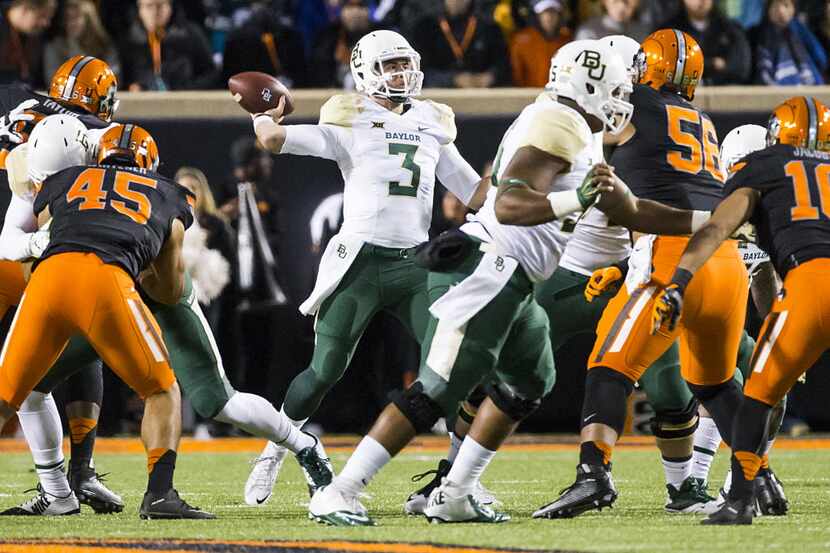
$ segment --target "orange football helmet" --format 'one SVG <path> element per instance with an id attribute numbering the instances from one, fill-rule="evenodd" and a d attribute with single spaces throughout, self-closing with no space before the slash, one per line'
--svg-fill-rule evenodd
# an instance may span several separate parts
<path id="1" fill-rule="evenodd" d="M 107 63 L 95 57 L 78 55 L 64 62 L 52 77 L 48 95 L 53 98 L 72 105 L 80 107 L 106 121 L 110 121 L 117 107 L 117 102 L 115 98 L 117 87 L 117 80 L 113 72 Z"/>
<path id="2" fill-rule="evenodd" d="M 767 125 L 767 145 L 784 144 L 810 149 L 826 151 L 830 150 L 830 109 L 813 97 L 797 96 L 788 99 L 773 110 Z"/>
<path id="3" fill-rule="evenodd" d="M 101 137 L 98 144 L 98 153 L 97 160 L 99 164 L 126 164 L 153 171 L 157 169 L 159 162 L 159 154 L 157 144 L 149 132 L 139 126 L 131 124 L 115 124 L 106 130 Z"/>
<path id="4" fill-rule="evenodd" d="M 688 34 L 676 29 L 661 29 L 651 34 L 643 41 L 636 65 L 641 77 L 639 83 L 658 90 L 664 89 L 676 92 L 689 101 L 693 99 L 696 87 L 703 75 L 704 59 L 702 51 L 695 39 Z"/>

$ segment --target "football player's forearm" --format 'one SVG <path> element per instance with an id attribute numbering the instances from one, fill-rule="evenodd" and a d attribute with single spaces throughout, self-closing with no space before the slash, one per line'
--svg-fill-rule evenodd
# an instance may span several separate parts
<path id="1" fill-rule="evenodd" d="M 256 117 L 253 123 L 255 134 L 257 138 L 264 148 L 273 153 L 277 154 L 281 152 L 286 138 L 286 131 L 284 127 L 273 121 L 271 117 L 263 114 Z"/>
<path id="2" fill-rule="evenodd" d="M 693 232 L 693 221 L 694 211 L 674 208 L 655 201 L 637 198 L 635 214 L 625 226 L 631 230 L 650 234 L 669 235 L 687 235 Z"/>
<path id="3" fill-rule="evenodd" d="M 772 262 L 765 262 L 759 267 L 757 272 L 752 279 L 750 288 L 752 297 L 758 313 L 761 318 L 764 319 L 771 309 L 774 300 L 780 288 L 780 282 Z"/>
<path id="4" fill-rule="evenodd" d="M 546 223 L 555 220 L 556 216 L 550 202 L 546 196 L 527 187 L 512 187 L 508 190 L 500 190 L 495 203 L 495 214 L 498 221 L 503 224 L 521 226 L 533 226 Z"/>

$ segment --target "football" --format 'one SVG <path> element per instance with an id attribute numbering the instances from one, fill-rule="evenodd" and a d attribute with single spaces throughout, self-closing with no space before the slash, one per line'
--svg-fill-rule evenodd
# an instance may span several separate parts
<path id="1" fill-rule="evenodd" d="M 235 101 L 244 109 L 250 113 L 261 113 L 278 106 L 280 97 L 286 97 L 284 115 L 292 113 L 294 108 L 291 93 L 281 82 L 271 75 L 261 72 L 251 72 L 238 73 L 230 77 L 228 81 L 228 87 Z"/>

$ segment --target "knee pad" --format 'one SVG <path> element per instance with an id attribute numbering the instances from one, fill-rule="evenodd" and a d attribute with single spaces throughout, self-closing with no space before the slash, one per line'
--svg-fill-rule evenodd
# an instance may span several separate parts
<path id="1" fill-rule="evenodd" d="M 407 418 L 413 426 L 418 434 L 429 431 L 444 413 L 438 403 L 424 393 L 423 386 L 420 382 L 416 382 L 404 391 L 396 390 L 390 394 L 391 401 Z"/>
<path id="2" fill-rule="evenodd" d="M 689 383 L 687 383 L 690 389 L 694 395 L 701 403 L 710 401 L 719 395 L 724 392 L 732 393 L 736 390 L 743 396 L 740 386 L 733 378 L 720 384 L 712 385 L 700 385 Z"/>
<path id="3" fill-rule="evenodd" d="M 80 370 L 68 378 L 66 382 L 67 387 L 66 398 L 66 403 L 79 402 L 85 402 L 94 403 L 100 406 L 102 402 L 103 394 L 103 387 L 102 364 L 101 360 L 95 360 L 85 366 Z"/>
<path id="4" fill-rule="evenodd" d="M 458 417 L 466 423 L 471 425 L 478 409 L 487 396 L 485 386 L 479 384 L 468 396 L 466 400 L 460 403 L 457 414 Z"/>
<path id="5" fill-rule="evenodd" d="M 522 420 L 534 412 L 541 405 L 541 398 L 527 398 L 518 393 L 505 384 L 500 382 L 486 385 L 487 395 L 500 410 L 512 419 L 517 422 Z"/>
<path id="6" fill-rule="evenodd" d="M 621 373 L 606 367 L 596 367 L 589 370 L 586 377 L 586 391 L 583 406 L 582 426 L 595 423 L 605 424 L 613 429 L 619 435 L 623 433 L 627 411 L 627 398 L 633 392 L 634 383 L 627 377 Z"/>
<path id="7" fill-rule="evenodd" d="M 696 400 L 692 399 L 689 403 L 686 408 L 680 411 L 673 411 L 657 412 L 650 422 L 650 427 L 653 435 L 657 438 L 668 440 L 673 439 L 680 439 L 692 436 L 698 427 L 699 419 L 697 412 L 698 404 Z"/>

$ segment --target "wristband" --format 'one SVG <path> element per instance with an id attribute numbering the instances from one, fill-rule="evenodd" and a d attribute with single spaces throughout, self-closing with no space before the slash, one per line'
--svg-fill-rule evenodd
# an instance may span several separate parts
<path id="1" fill-rule="evenodd" d="M 696 210 L 692 211 L 691 226 L 691 233 L 695 233 L 699 229 L 709 220 L 711 216 L 711 212 L 707 211 Z"/>
<path id="2" fill-rule="evenodd" d="M 681 268 L 677 268 L 671 280 L 671 284 L 676 284 L 681 293 L 683 293 L 694 275 L 692 272 Z"/>
<path id="3" fill-rule="evenodd" d="M 551 192 L 546 196 L 556 219 L 561 219 L 575 212 L 583 211 L 577 190 Z"/>

